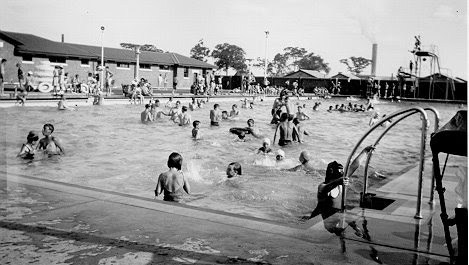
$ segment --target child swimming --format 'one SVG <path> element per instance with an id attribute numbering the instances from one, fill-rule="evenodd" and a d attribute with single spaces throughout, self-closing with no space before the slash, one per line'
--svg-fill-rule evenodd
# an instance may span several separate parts
<path id="1" fill-rule="evenodd" d="M 242 170 L 241 165 L 237 162 L 233 162 L 229 164 L 226 171 L 227 177 L 227 178 L 231 178 L 236 177 L 242 175 Z"/>
<path id="2" fill-rule="evenodd" d="M 20 157 L 24 159 L 32 159 L 34 158 L 35 150 L 37 142 L 39 139 L 39 137 L 37 133 L 33 131 L 30 131 L 27 137 L 27 143 L 22 145 L 20 152 L 17 155 L 17 157 Z"/>
<path id="3" fill-rule="evenodd" d="M 273 150 L 270 147 L 270 139 L 268 138 L 264 138 L 263 142 L 263 146 L 259 148 L 257 154 L 261 153 L 263 154 L 267 154 L 271 152 Z"/>
<path id="4" fill-rule="evenodd" d="M 201 139 L 201 135 L 199 131 L 200 127 L 200 121 L 196 120 L 193 122 L 192 137 L 196 140 Z"/>

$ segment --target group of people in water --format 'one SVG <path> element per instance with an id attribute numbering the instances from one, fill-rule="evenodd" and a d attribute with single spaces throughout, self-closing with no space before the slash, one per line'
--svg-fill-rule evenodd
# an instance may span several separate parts
<path id="1" fill-rule="evenodd" d="M 31 160 L 35 158 L 35 156 L 39 151 L 46 155 L 51 156 L 57 155 L 61 155 L 65 154 L 65 150 L 62 143 L 60 139 L 52 135 L 54 131 L 54 126 L 48 123 L 43 125 L 42 133 L 44 137 L 39 140 L 39 135 L 34 131 L 30 131 L 27 136 L 27 140 L 25 144 L 23 144 L 17 156 L 22 158 Z"/>
<path id="2" fill-rule="evenodd" d="M 341 209 L 341 197 L 343 186 L 348 185 L 350 176 L 358 169 L 360 163 L 366 155 L 373 151 L 373 147 L 368 146 L 357 156 L 350 165 L 347 176 L 343 176 L 343 166 L 335 160 L 327 165 L 325 181 L 318 186 L 318 202 L 316 207 L 309 216 L 305 216 L 304 219 L 309 219 L 321 214 L 326 219 Z M 311 135 L 303 127 L 301 122 L 311 118 L 303 112 L 303 106 L 296 106 L 297 112 L 294 112 L 294 104 L 289 100 L 288 93 L 284 91 L 275 99 L 272 109 L 272 124 L 276 124 L 273 143 L 277 143 L 282 149 L 294 142 L 302 143 L 304 135 Z M 163 200 L 181 202 L 185 193 L 190 194 L 190 185 L 188 179 L 181 170 L 182 160 L 181 154 L 173 153 L 169 156 L 167 164 L 169 169 L 159 175 L 155 191 L 155 197 L 163 193 Z M 249 135 L 257 139 L 263 139 L 262 146 L 258 148 L 256 153 L 260 155 L 276 154 L 274 159 L 278 162 L 285 159 L 285 152 L 281 149 L 273 150 L 270 139 L 263 136 L 255 125 L 254 119 L 249 118 L 246 127 L 235 127 L 228 129 L 231 133 L 236 135 L 239 140 L 243 140 Z M 223 114 L 218 103 L 214 105 L 210 113 L 210 126 L 219 126 L 224 117 L 228 119 L 238 116 L 237 104 L 233 104 L 230 113 Z M 286 171 L 314 171 L 312 155 L 307 151 L 302 151 L 299 155 L 299 164 L 293 167 L 280 169 Z M 229 163 L 226 169 L 226 179 L 233 179 L 243 175 L 242 164 L 235 161 Z M 193 139 L 200 139 L 200 121 L 193 121 L 192 135 Z M 330 231 L 338 234 L 336 225 L 330 225 Z M 314 105 L 317 109 L 320 104 Z M 348 224 L 353 227 L 353 223 Z"/>

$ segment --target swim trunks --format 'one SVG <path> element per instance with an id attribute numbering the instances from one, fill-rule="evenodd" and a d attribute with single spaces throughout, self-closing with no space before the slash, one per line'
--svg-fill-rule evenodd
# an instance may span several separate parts
<path id="1" fill-rule="evenodd" d="M 278 144 L 281 146 L 283 146 L 287 145 L 292 144 L 292 141 L 290 140 L 279 140 Z"/>

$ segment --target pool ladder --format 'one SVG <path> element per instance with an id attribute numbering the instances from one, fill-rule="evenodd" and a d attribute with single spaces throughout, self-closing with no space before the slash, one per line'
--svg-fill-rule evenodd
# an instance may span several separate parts
<path id="1" fill-rule="evenodd" d="M 372 146 L 372 147 L 376 147 L 387 132 L 401 121 L 410 116 L 420 113 L 422 122 L 420 156 L 419 172 L 417 202 L 416 213 L 414 217 L 416 219 L 422 219 L 421 210 L 422 194 L 423 178 L 427 132 L 428 118 L 426 110 L 428 110 L 434 113 L 435 120 L 434 124 L 434 132 L 438 130 L 440 117 L 438 111 L 432 107 L 421 108 L 423 107 L 414 107 L 407 109 L 398 111 L 386 116 L 386 117 L 378 122 L 365 133 L 355 146 L 347 160 L 345 168 L 344 176 L 347 176 L 351 160 L 358 148 L 366 138 L 372 132 L 386 122 L 389 122 L 392 118 L 397 118 L 391 123 L 387 127 L 376 140 Z M 373 151 L 368 153 L 364 171 L 363 193 L 360 199 L 360 204 L 363 204 L 366 193 L 367 195 L 368 173 L 369 163 L 371 159 Z M 433 175 L 431 183 L 430 204 L 433 204 L 435 180 Z M 342 211 L 345 211 L 346 201 L 346 188 L 344 188 L 342 195 Z"/>

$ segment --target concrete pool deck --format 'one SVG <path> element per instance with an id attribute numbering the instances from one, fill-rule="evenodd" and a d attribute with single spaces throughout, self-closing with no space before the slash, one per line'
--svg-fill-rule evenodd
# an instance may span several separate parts
<path id="1" fill-rule="evenodd" d="M 145 198 L 92 188 L 8 173 L 8 165 L 3 164 L 0 168 L 0 181 L 2 204 L 0 218 L 0 264 L 233 264 L 378 264 L 378 260 L 384 264 L 438 264 L 449 260 L 441 224 L 438 197 L 433 210 L 428 202 L 429 191 L 428 184 L 431 178 L 431 160 L 426 160 L 422 209 L 423 220 L 414 219 L 416 203 L 416 168 L 411 169 L 378 189 L 369 191 L 397 200 L 382 211 L 356 208 L 347 211 L 346 220 L 353 220 L 369 237 L 360 236 L 348 225 L 342 239 L 324 229 L 324 221 L 318 216 L 306 222 L 289 224 Z M 448 213 L 452 216 L 455 203 L 456 170 L 467 163 L 466 158 L 451 156 L 446 167 L 444 182 Z M 456 235 L 455 227 L 451 230 L 453 239 Z"/>

